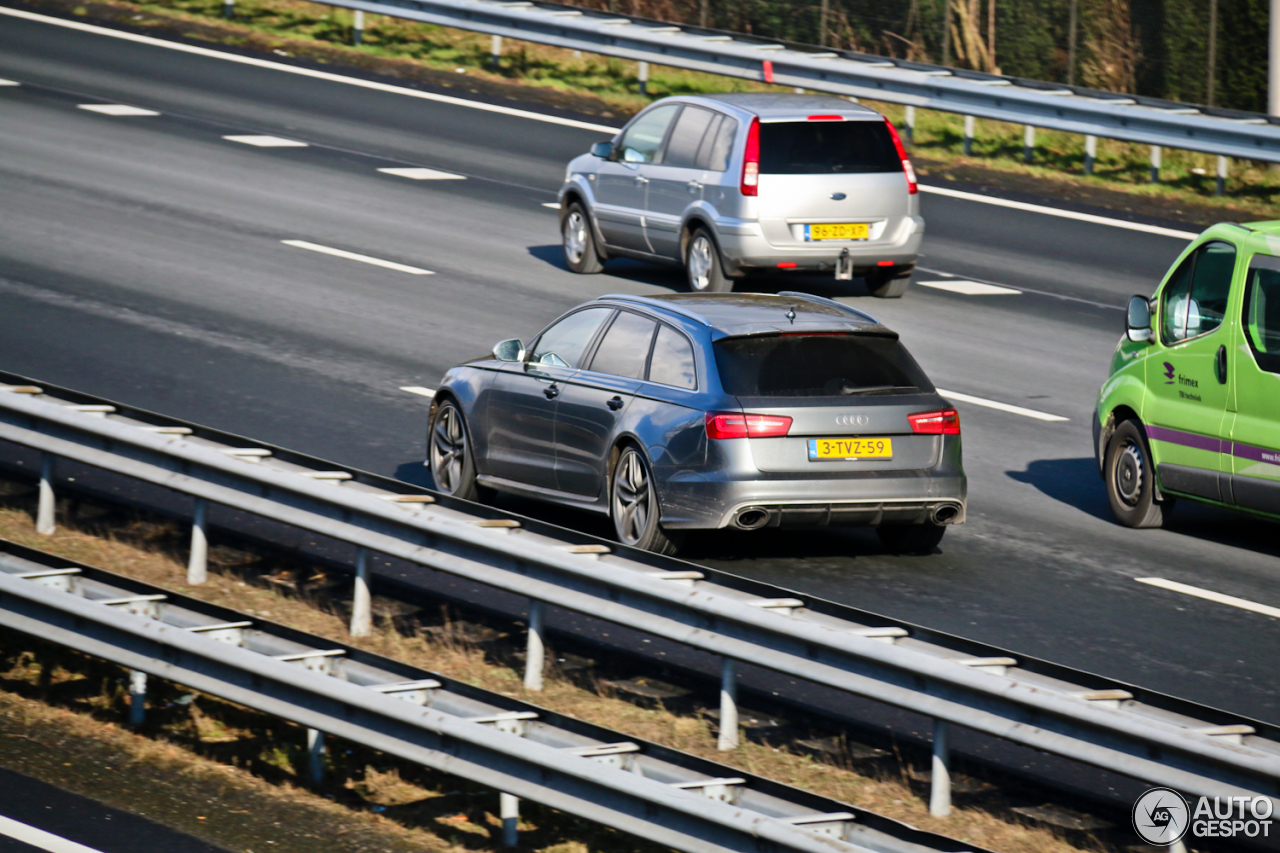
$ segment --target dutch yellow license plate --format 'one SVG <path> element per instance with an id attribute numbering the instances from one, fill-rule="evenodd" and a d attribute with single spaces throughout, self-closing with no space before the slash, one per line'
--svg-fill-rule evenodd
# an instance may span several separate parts
<path id="1" fill-rule="evenodd" d="M 869 459 L 891 459 L 893 454 L 892 439 L 887 438 L 826 438 L 808 439 L 808 456 L 811 461 Z"/>
<path id="2" fill-rule="evenodd" d="M 869 238 L 869 223 L 830 223 L 828 224 L 810 224 L 805 226 L 805 239 L 809 241 L 832 240 L 865 240 Z"/>

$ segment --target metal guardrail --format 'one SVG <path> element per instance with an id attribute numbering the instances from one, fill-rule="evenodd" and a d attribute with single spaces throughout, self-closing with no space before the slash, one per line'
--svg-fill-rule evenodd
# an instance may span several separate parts
<path id="1" fill-rule="evenodd" d="M 1228 157 L 1280 162 L 1280 124 L 1264 115 L 1060 85 L 760 38 L 544 2 L 497 0 L 323 0 L 329 5 L 645 62 L 832 93 L 1124 141 L 1203 152 Z"/>
<path id="2" fill-rule="evenodd" d="M 762 839 L 773 849 L 817 853 L 924 853 L 928 851 L 979 851 L 975 846 L 915 828 L 856 807 L 565 716 L 355 648 L 82 564 L 75 563 L 0 540 L 0 624 L 130 668 L 130 723 L 143 723 L 148 675 L 175 682 L 306 726 L 312 778 L 318 782 L 323 772 L 324 734 L 332 735 L 497 789 L 506 845 L 515 846 L 519 797 L 527 799 L 682 850 L 759 852 Z"/>
<path id="3" fill-rule="evenodd" d="M 539 688 L 542 668 L 542 608 L 545 603 L 719 655 L 722 659 L 721 748 L 737 746 L 736 662 L 740 661 L 931 717 L 935 721 L 932 808 L 937 815 L 949 812 L 948 725 L 958 726 L 1198 796 L 1271 796 L 1280 795 L 1280 728 L 1151 691 L 696 566 L 610 544 L 358 472 L 335 470 L 332 464 L 69 392 L 49 394 L 24 382 L 0 387 L 0 439 L 43 452 L 40 521 L 52 528 L 53 458 L 65 458 L 193 496 L 198 500 L 193 536 L 192 581 L 202 572 L 203 504 L 210 501 L 356 545 L 363 551 L 386 554 L 529 598 L 527 686 Z M 358 558 L 354 629 L 359 629 L 360 592 L 369 561 Z"/>

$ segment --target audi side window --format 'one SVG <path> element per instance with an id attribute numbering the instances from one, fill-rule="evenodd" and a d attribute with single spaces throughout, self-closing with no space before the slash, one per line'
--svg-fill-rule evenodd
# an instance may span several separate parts
<path id="1" fill-rule="evenodd" d="M 539 364 L 576 368 L 585 350 L 598 330 L 614 309 L 599 307 L 586 309 L 574 313 L 556 323 L 542 334 L 533 348 L 529 361 Z"/>
<path id="2" fill-rule="evenodd" d="M 648 379 L 652 382 L 692 390 L 697 388 L 695 361 L 692 345 L 684 335 L 665 325 L 660 325 L 656 337 L 650 362 Z"/>
<path id="3" fill-rule="evenodd" d="M 592 360 L 590 369 L 595 372 L 639 379 L 643 379 L 655 325 L 655 321 L 623 310 L 617 317 L 606 332 Z"/>
<path id="4" fill-rule="evenodd" d="M 1280 259 L 1255 256 L 1254 263 L 1260 263 L 1266 266 L 1252 266 L 1249 271 L 1243 310 L 1244 324 L 1249 344 L 1258 365 L 1262 370 L 1280 374 Z"/>
<path id="5" fill-rule="evenodd" d="M 642 115 L 624 133 L 620 146 L 622 160 L 631 163 L 658 163 L 658 155 L 669 126 L 681 106 L 677 104 L 658 107 Z"/>
<path id="6" fill-rule="evenodd" d="M 698 151 L 709 128 L 717 114 L 701 108 L 686 106 L 682 111 L 673 128 L 661 163 L 669 166 L 693 168 L 697 166 Z"/>

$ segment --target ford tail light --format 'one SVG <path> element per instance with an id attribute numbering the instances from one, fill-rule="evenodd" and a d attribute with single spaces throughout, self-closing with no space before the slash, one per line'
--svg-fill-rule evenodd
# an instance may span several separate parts
<path id="1" fill-rule="evenodd" d="M 918 413 L 907 415 L 914 434 L 931 434 L 956 435 L 960 434 L 960 426 L 958 412 L 954 409 Z"/>
<path id="2" fill-rule="evenodd" d="M 907 181 L 909 194 L 918 194 L 918 184 L 916 174 L 898 134 L 892 123 L 886 117 L 885 122 L 894 143 L 898 155 L 901 161 L 905 176 Z"/>
<path id="3" fill-rule="evenodd" d="M 778 437 L 787 435 L 793 418 L 782 416 L 744 413 L 709 412 L 706 415 L 706 431 L 708 438 L 720 440 L 724 439 Z"/>
<path id="4" fill-rule="evenodd" d="M 748 131 L 745 147 L 740 185 L 740 191 L 745 196 L 758 196 L 759 168 L 759 118 L 753 118 Z"/>

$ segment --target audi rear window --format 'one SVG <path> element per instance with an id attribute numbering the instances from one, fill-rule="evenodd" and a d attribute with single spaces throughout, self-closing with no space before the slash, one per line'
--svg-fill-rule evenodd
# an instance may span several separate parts
<path id="1" fill-rule="evenodd" d="M 715 343 L 714 352 L 722 386 L 726 393 L 741 397 L 841 397 L 859 395 L 932 392 L 933 386 L 915 361 L 899 341 L 886 337 L 850 334 L 800 334 L 725 338 Z"/>
<path id="2" fill-rule="evenodd" d="M 766 122 L 760 124 L 760 155 L 759 168 L 761 174 L 833 174 L 899 172 L 904 168 L 884 121 L 804 121 L 800 122 Z"/>

